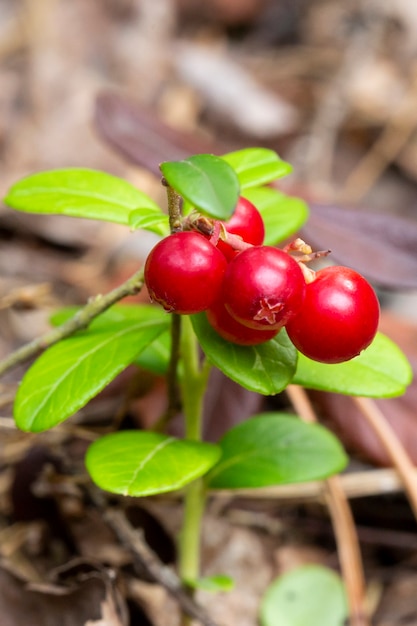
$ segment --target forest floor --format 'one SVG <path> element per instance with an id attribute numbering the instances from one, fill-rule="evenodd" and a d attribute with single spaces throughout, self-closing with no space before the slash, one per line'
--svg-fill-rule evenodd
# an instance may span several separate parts
<path id="1" fill-rule="evenodd" d="M 382 270 L 369 235 L 369 246 L 349 231 L 349 242 L 340 239 L 341 261 L 369 271 L 383 303 L 382 330 L 399 343 L 415 369 L 417 362 L 416 200 L 417 194 L 417 7 L 406 0 L 389 3 L 297 0 L 292 2 L 223 0 L 194 3 L 190 0 L 41 0 L 0 0 L 0 191 L 3 198 L 11 184 L 34 171 L 74 166 L 99 169 L 127 179 L 164 205 L 165 199 L 157 163 L 199 152 L 220 152 L 250 146 L 273 147 L 295 170 L 281 187 L 314 205 L 339 206 L 395 218 L 410 226 L 404 239 L 404 258 L 386 241 L 389 270 Z M 13 398 L 27 363 L 7 374 L 0 383 L 0 626 L 77 626 L 178 625 L 178 600 L 137 565 L 138 551 L 128 529 L 140 528 L 161 563 L 173 564 L 181 514 L 181 503 L 173 497 L 103 501 L 91 487 L 83 465 L 84 452 L 97 435 L 119 425 L 141 427 L 151 423 L 162 413 L 167 397 L 163 378 L 147 376 L 132 390 L 133 372 L 129 369 L 78 414 L 52 431 L 35 435 L 17 431 L 13 419 Z M 85 303 L 91 295 L 109 291 L 131 275 L 143 262 L 156 237 L 148 233 L 133 233 L 120 226 L 61 217 L 18 214 L 4 206 L 0 208 L 0 359 L 48 330 L 50 314 L 62 306 Z M 319 563 L 339 571 L 340 529 L 335 527 L 322 486 L 300 486 L 237 496 L 215 494 L 209 503 L 203 534 L 203 573 L 224 573 L 236 579 L 235 590 L 215 596 L 199 592 L 198 599 L 217 624 L 251 626 L 257 623 L 260 599 L 271 581 L 300 564 Z M 350 626 L 415 626 L 417 622 L 417 522 L 401 481 L 378 440 L 347 399 L 318 393 L 310 397 L 319 419 L 338 433 L 352 460 L 343 486 L 350 504 L 361 551 L 365 584 L 365 606 L 370 620 L 352 621 Z M 231 425 L 260 410 L 291 407 L 289 395 L 266 399 L 245 391 L 216 374 L 216 406 L 206 407 L 206 436 L 213 440 Z M 417 464 L 416 390 L 413 384 L 403 398 L 377 402 L 412 461 Z M 129 528 L 108 515 L 108 505 L 123 513 Z M 337 259 L 338 234 L 334 217 L 332 247 Z"/>

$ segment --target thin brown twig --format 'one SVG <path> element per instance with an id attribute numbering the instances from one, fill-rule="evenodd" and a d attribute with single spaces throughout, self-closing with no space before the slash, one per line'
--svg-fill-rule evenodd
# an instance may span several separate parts
<path id="1" fill-rule="evenodd" d="M 338 194 L 338 199 L 346 202 L 358 202 L 368 192 L 385 170 L 396 158 L 402 151 L 413 135 L 417 125 L 417 97 L 416 93 L 417 81 L 415 80 L 399 106 L 392 114 L 378 138 L 348 176 L 344 183 L 343 187 Z"/>
<path id="2" fill-rule="evenodd" d="M 351 472 L 339 476 L 339 481 L 345 495 L 348 499 L 360 498 L 385 494 L 402 492 L 404 487 L 397 470 L 389 468 L 377 468 Z M 283 485 L 253 489 L 235 489 L 231 490 L 223 489 L 211 489 L 210 493 L 220 500 L 243 497 L 260 500 L 280 499 L 285 500 L 310 500 L 323 501 L 323 481 L 312 481 L 304 483 Z M 417 470 L 415 467 L 414 472 L 415 479 L 417 482 Z"/>
<path id="3" fill-rule="evenodd" d="M 365 583 L 360 548 L 352 513 L 338 476 L 333 476 L 324 481 L 325 494 L 335 533 L 343 578 L 345 582 L 348 600 L 351 626 L 365 626 L 369 624 L 364 605 Z M 293 405 L 297 412 L 303 420 L 309 423 L 314 423 L 318 421 L 314 410 L 305 390 L 301 387 L 296 385 L 289 385 L 286 390 Z"/>
<path id="4" fill-rule="evenodd" d="M 384 17 L 376 4 L 367 0 L 362 0 L 360 10 L 362 21 L 352 33 L 339 66 L 324 92 L 319 102 L 307 136 L 302 140 L 302 147 L 295 159 L 299 174 L 312 181 L 320 180 L 326 183 L 330 182 L 336 144 L 340 130 L 349 112 L 350 101 L 348 91 L 351 82 L 351 78 L 359 64 L 375 55 L 375 51 L 383 33 Z"/>
<path id="5" fill-rule="evenodd" d="M 400 441 L 383 414 L 373 400 L 369 398 L 355 397 L 353 399 L 359 409 L 377 436 L 389 456 L 403 483 L 415 516 L 417 517 L 417 484 L 416 469 Z"/>
<path id="6" fill-rule="evenodd" d="M 143 286 L 143 270 L 142 268 L 121 285 L 104 295 L 100 294 L 91 298 L 89 302 L 70 319 L 60 326 L 53 329 L 21 347 L 0 362 L 0 377 L 18 365 L 23 363 L 59 341 L 70 336 L 79 330 L 87 328 L 95 318 L 124 297 L 139 293 Z"/>
<path id="7" fill-rule="evenodd" d="M 190 596 L 173 570 L 161 562 L 158 557 L 145 542 L 140 531 L 133 528 L 122 511 L 114 508 L 108 508 L 101 493 L 91 489 L 90 494 L 94 502 L 102 512 L 104 520 L 114 532 L 122 544 L 126 546 L 133 556 L 135 562 L 141 571 L 145 570 L 149 575 L 175 598 L 184 613 L 191 618 L 195 619 L 205 626 L 219 626 L 194 599 Z"/>

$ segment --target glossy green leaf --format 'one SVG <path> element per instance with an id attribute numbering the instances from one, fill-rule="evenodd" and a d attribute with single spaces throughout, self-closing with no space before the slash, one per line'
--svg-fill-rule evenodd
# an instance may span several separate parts
<path id="1" fill-rule="evenodd" d="M 268 187 L 254 187 L 243 192 L 243 195 L 257 207 L 261 214 L 265 225 L 265 245 L 274 245 L 296 233 L 303 225 L 306 221 L 308 217 L 308 208 L 305 202 L 298 198 L 287 195 L 275 189 Z"/>
<path id="2" fill-rule="evenodd" d="M 282 160 L 275 151 L 265 148 L 253 147 L 255 148 L 248 148 L 229 153 L 222 157 L 236 172 L 240 183 L 241 189 L 245 189 L 265 184 L 288 175 L 292 172 L 292 166 L 288 163 Z"/>
<path id="3" fill-rule="evenodd" d="M 70 168 L 37 173 L 22 179 L 13 185 L 9 190 L 4 201 L 8 206 L 18 210 L 32 213 L 55 214 L 114 222 L 130 226 L 130 215 L 133 211 L 137 215 L 142 209 L 148 221 L 148 226 L 140 226 L 159 233 L 161 229 L 161 219 L 166 219 L 157 204 L 145 194 L 126 181 L 106 173 L 90 169 Z"/>
<path id="4" fill-rule="evenodd" d="M 348 461 L 340 443 L 335 436 L 322 426 L 317 424 L 307 424 L 294 416 L 277 413 L 264 413 L 239 424 L 227 432 L 219 443 L 222 450 L 222 458 L 207 477 L 208 486 L 214 489 L 227 489 L 254 488 L 322 479 L 343 469 Z"/>
<path id="5" fill-rule="evenodd" d="M 149 345 L 145 347 L 134 361 L 135 364 L 147 370 L 159 375 L 163 375 L 167 372 L 170 356 L 170 347 L 171 343 L 169 331 L 163 332 L 152 341 Z M 123 321 L 133 321 L 140 317 L 143 306 L 147 307 L 149 305 L 116 304 L 104 312 L 99 316 L 93 320 L 89 328 L 96 329 L 98 328 L 103 329 L 110 327 L 115 323 Z M 50 323 L 55 326 L 60 326 L 74 316 L 80 309 L 80 307 L 65 307 L 54 313 L 50 318 Z M 169 316 L 163 312 L 161 316 L 161 309 L 155 306 L 156 314 L 169 320 Z"/>
<path id="6" fill-rule="evenodd" d="M 348 613 L 348 606 L 344 586 L 339 576 L 331 570 L 319 565 L 305 565 L 289 572 L 274 581 L 267 590 L 263 598 L 260 610 L 261 626 L 343 626 L 347 623 Z"/>
<path id="7" fill-rule="evenodd" d="M 129 225 L 132 230 L 142 229 L 151 231 L 164 236 L 168 235 L 170 231 L 169 226 L 169 221 L 168 216 L 164 214 L 160 211 L 156 211 L 152 209 L 144 209 L 133 210 L 129 215 Z"/>
<path id="8" fill-rule="evenodd" d="M 222 158 L 207 154 L 201 154 L 179 161 L 161 163 L 161 170 L 169 185 L 194 207 L 212 217 L 220 219 L 227 219 L 232 213 L 237 202 L 240 190 L 239 183 L 236 173 Z"/>
<path id="9" fill-rule="evenodd" d="M 151 306 L 141 306 L 134 320 L 118 322 L 101 327 L 97 326 L 81 332 L 61 341 L 45 351 L 26 373 L 19 388 L 15 402 L 14 413 L 17 426 L 23 430 L 35 432 L 46 430 L 63 421 L 82 407 L 132 362 L 143 349 L 168 327 L 169 319 L 165 313 Z"/>
<path id="10" fill-rule="evenodd" d="M 211 576 L 203 577 L 193 581 L 185 581 L 189 587 L 197 590 L 201 590 L 213 593 L 220 592 L 227 592 L 233 590 L 235 586 L 235 582 L 231 577 L 224 575 L 215 575 Z"/>
<path id="11" fill-rule="evenodd" d="M 205 313 L 191 316 L 193 327 L 203 350 L 210 362 L 223 372 L 227 376 L 247 389 L 266 395 L 273 395 L 280 392 L 291 382 L 296 366 L 296 351 L 283 328 L 276 337 L 269 341 L 260 345 L 247 347 L 234 344 L 222 339 L 210 325 L 207 320 Z"/>
<path id="12" fill-rule="evenodd" d="M 296 374 L 293 382 L 308 388 L 334 392 L 348 395 L 374 397 L 378 398 L 398 396 L 404 393 L 412 378 L 412 370 L 408 360 L 396 344 L 383 334 L 378 333 L 371 345 L 358 356 L 351 360 L 340 364 L 324 364 L 311 360 L 300 354 L 299 356 Z"/>
<path id="13" fill-rule="evenodd" d="M 97 440 L 89 447 L 86 457 L 86 465 L 91 478 L 100 488 L 113 493 L 132 496 L 145 496 L 177 490 L 206 473 L 217 461 L 221 453 L 220 448 L 213 444 L 179 439 L 154 432 L 138 431 L 121 431 L 104 436 Z"/>

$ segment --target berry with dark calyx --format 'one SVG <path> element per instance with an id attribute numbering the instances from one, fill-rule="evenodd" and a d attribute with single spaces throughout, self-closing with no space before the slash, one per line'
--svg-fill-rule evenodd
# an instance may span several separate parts
<path id="1" fill-rule="evenodd" d="M 290 255 L 283 251 L 269 246 L 254 246 L 239 253 L 228 265 L 224 277 L 221 295 L 227 310 L 237 321 L 244 325 L 257 330 L 278 330 L 288 322 L 302 307 L 306 286 L 304 277 L 299 265 Z"/>
<path id="2" fill-rule="evenodd" d="M 338 266 L 331 266 L 318 271 L 313 281 L 307 285 L 304 304 L 301 311 L 285 325 L 289 336 L 298 350 L 311 359 L 325 363 L 340 363 L 351 359 L 356 356 L 371 343 L 377 331 L 379 319 L 379 302 L 371 285 L 359 274 L 350 268 Z"/>
<path id="3" fill-rule="evenodd" d="M 182 314 L 192 314 L 200 312 L 208 308 L 218 297 L 227 263 L 223 254 L 203 236 L 196 232 L 186 231 L 173 234 L 160 241 L 150 252 L 146 261 L 144 274 L 145 282 L 152 300 L 157 302 L 163 306 L 166 311 Z"/>
<path id="4" fill-rule="evenodd" d="M 234 212 L 228 221 L 224 222 L 224 226 L 227 232 L 241 237 L 246 242 L 253 245 L 262 245 L 265 237 L 265 229 L 263 219 L 257 208 L 248 200 L 240 195 L 236 206 Z M 219 251 L 220 249 L 229 261 L 239 253 L 225 241 L 219 239 L 218 245 Z"/>
<path id="5" fill-rule="evenodd" d="M 256 330 L 243 325 L 236 320 L 229 314 L 221 300 L 218 300 L 205 312 L 209 323 L 223 339 L 238 345 L 249 346 L 257 345 L 268 341 L 278 334 L 279 330 Z"/>

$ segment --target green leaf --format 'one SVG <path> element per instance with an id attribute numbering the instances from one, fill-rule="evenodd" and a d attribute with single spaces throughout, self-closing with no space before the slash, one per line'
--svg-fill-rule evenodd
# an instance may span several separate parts
<path id="1" fill-rule="evenodd" d="M 37 173 L 22 179 L 13 185 L 8 192 L 4 201 L 10 207 L 18 210 L 32 213 L 55 214 L 114 222 L 130 226 L 130 215 L 133 211 L 137 216 L 142 209 L 148 223 L 142 227 L 160 233 L 165 217 L 158 206 L 153 200 L 126 181 L 106 173 L 90 169 L 70 168 Z"/>
<path id="2" fill-rule="evenodd" d="M 308 217 L 308 209 L 306 203 L 301 199 L 287 195 L 275 189 L 268 187 L 255 187 L 250 189 L 245 190 L 242 195 L 255 205 L 261 213 L 265 226 L 265 245 L 274 245 L 294 234 L 306 221 Z"/>
<path id="3" fill-rule="evenodd" d="M 151 342 L 137 357 L 134 361 L 135 364 L 158 375 L 165 375 L 167 371 L 170 357 L 170 348 L 171 344 L 170 335 L 170 331 L 162 332 L 162 333 Z M 99 316 L 93 320 L 89 327 L 91 329 L 102 329 L 111 328 L 113 324 L 124 320 L 129 321 L 136 320 L 141 314 L 140 312 L 144 305 L 132 305 L 116 304 L 104 312 Z M 80 307 L 67 307 L 61 309 L 53 314 L 50 318 L 50 323 L 54 326 L 60 326 L 74 316 L 80 309 Z M 161 314 L 160 308 L 155 307 L 158 316 Z M 163 313 L 165 317 L 169 318 Z"/>
<path id="4" fill-rule="evenodd" d="M 322 479 L 343 469 L 348 461 L 340 443 L 335 436 L 322 426 L 317 424 L 308 424 L 291 415 L 276 413 L 263 413 L 239 424 L 227 432 L 219 443 L 222 450 L 221 460 L 212 470 L 207 477 L 208 487 L 215 489 L 227 489 L 254 488 Z"/>
<path id="5" fill-rule="evenodd" d="M 248 148 L 229 153 L 222 157 L 236 172 L 240 183 L 241 189 L 245 189 L 265 184 L 288 175 L 292 172 L 292 166 L 288 163 L 282 160 L 275 151 L 269 149 L 256 147 L 254 148 Z"/>
<path id="6" fill-rule="evenodd" d="M 86 457 L 86 465 L 91 478 L 100 488 L 113 493 L 132 496 L 145 496 L 179 489 L 207 472 L 217 461 L 220 455 L 220 448 L 214 444 L 178 439 L 158 433 L 141 431 L 121 431 L 104 436 L 97 440 L 89 447 Z"/>
<path id="7" fill-rule="evenodd" d="M 265 594 L 260 608 L 261 626 L 343 626 L 347 623 L 348 613 L 347 601 L 344 586 L 339 576 L 331 570 L 319 565 L 306 565 L 293 570 L 277 579 L 270 585 Z"/>
<path id="8" fill-rule="evenodd" d="M 246 347 L 230 343 L 220 337 L 208 322 L 205 313 L 191 316 L 194 330 L 205 354 L 210 362 L 223 372 L 227 376 L 247 389 L 266 395 L 273 395 L 280 392 L 291 382 L 296 366 L 296 351 L 283 328 L 272 340 L 259 345 Z"/>
<path id="9" fill-rule="evenodd" d="M 340 364 L 324 364 L 311 360 L 300 354 L 296 373 L 293 382 L 308 388 L 334 392 L 349 395 L 382 398 L 402 395 L 412 380 L 412 369 L 407 359 L 398 346 L 385 335 L 378 333 L 371 345 L 358 356 L 351 360 Z"/>
<path id="10" fill-rule="evenodd" d="M 185 581 L 187 585 L 193 589 L 206 591 L 211 593 L 222 592 L 227 592 L 233 590 L 235 586 L 234 579 L 226 575 L 215 575 L 200 578 L 192 581 L 188 580 Z"/>
<path id="11" fill-rule="evenodd" d="M 234 171 L 222 158 L 207 154 L 200 154 L 180 161 L 166 162 L 161 164 L 160 168 L 169 185 L 174 189 L 187 201 L 196 208 L 210 216 L 219 219 L 226 219 L 232 214 L 237 202 L 240 188 L 238 178 Z"/>
<path id="12" fill-rule="evenodd" d="M 109 323 L 105 327 L 97 325 L 61 341 L 45 351 L 27 372 L 23 379 L 16 396 L 14 411 L 17 426 L 23 430 L 37 432 L 49 429 L 66 419 L 82 407 L 133 361 L 141 351 L 161 333 L 167 329 L 169 318 L 165 313 L 152 306 L 143 306 L 138 309 L 136 319 Z"/>
<path id="13" fill-rule="evenodd" d="M 164 236 L 168 235 L 170 231 L 169 226 L 169 221 L 168 216 L 158 211 L 157 213 L 154 209 L 150 209 L 142 208 L 144 209 L 133 210 L 129 215 L 129 225 L 132 230 L 142 229 L 151 231 Z"/>

